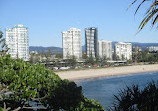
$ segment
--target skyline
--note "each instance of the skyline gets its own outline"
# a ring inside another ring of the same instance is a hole
[[[62,36],[61,32],[65,31],[72,27],[81,29],[82,37],[82,45],[86,44],[85,43],[85,28],[90,27],[98,27],[98,40],[116,41],[127,42],[139,42],[143,43],[154,42],[154,43],[158,42],[157,34],[157,30],[155,28],[151,30],[150,23],[139,33],[135,35],[137,31],[139,25],[145,12],[141,9],[136,16],[134,16],[135,8],[136,10],[136,5],[132,7],[127,11],[128,6],[133,2],[128,0],[114,1],[106,1],[102,0],[98,1],[92,1],[88,0],[84,1],[83,0],[77,1],[70,0],[68,1],[64,1],[60,0],[56,1],[47,0],[47,3],[43,0],[36,0],[32,1],[30,0],[24,1],[16,0],[12,1],[8,0],[0,0],[1,5],[0,9],[1,17],[0,25],[0,29],[5,33],[5,28],[10,28],[18,24],[22,24],[29,28],[29,46],[45,46],[43,47],[51,46],[62,47]]]

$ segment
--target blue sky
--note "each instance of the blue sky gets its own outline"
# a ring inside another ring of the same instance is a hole
[[[82,44],[86,43],[85,42],[84,29],[88,27],[98,27],[98,39],[100,40],[102,39],[110,41],[134,42],[154,42],[154,43],[158,42],[158,30],[155,28],[151,30],[149,23],[139,34],[135,35],[137,31],[139,24],[144,16],[145,11],[142,11],[147,9],[142,8],[135,17],[134,14],[136,5],[132,7],[127,11],[128,7],[133,0],[0,0],[0,30],[5,31],[5,28],[10,28],[17,24],[23,24],[29,28],[29,46],[55,46],[62,47],[62,37],[61,32],[67,30],[72,27],[78,28],[82,30]]]

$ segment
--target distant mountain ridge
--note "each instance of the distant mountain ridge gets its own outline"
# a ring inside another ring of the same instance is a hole
[[[30,46],[29,49],[29,51],[33,51],[42,52],[42,51],[47,52],[49,48],[50,49],[52,50],[52,53],[63,53],[63,49],[59,47],[50,46],[50,47],[36,46]]]
[[[52,49],[52,52],[55,53],[63,53],[63,49],[60,47],[56,47],[52,46],[48,47],[38,46],[30,46],[29,49],[31,51],[36,51],[40,52],[44,51],[45,53],[48,49]],[[158,43],[146,43],[132,42],[125,42],[128,43],[132,43],[132,46],[139,46],[143,49],[141,50],[145,50],[147,47],[154,46],[158,46]],[[113,41],[112,43],[112,47],[114,50],[114,45],[119,42],[115,41]],[[82,46],[82,51],[85,52],[85,45]]]

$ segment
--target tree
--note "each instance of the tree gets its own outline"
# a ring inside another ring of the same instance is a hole
[[[4,55],[6,56],[0,56],[0,92],[0,103],[0,107],[4,109],[9,109],[13,110],[18,109],[26,111],[31,111],[36,108],[37,109],[41,109],[42,111],[46,110],[47,111],[53,110],[57,111],[61,110],[72,111],[80,106],[80,104],[84,101],[84,97],[82,93],[82,88],[81,86],[77,86],[74,82],[71,82],[67,80],[61,80],[61,78],[50,70],[45,68],[45,66],[41,64],[31,64],[22,60],[23,59],[13,59],[8,55]],[[36,103],[34,104],[39,107],[36,107],[32,106],[32,103]],[[4,107],[4,103],[6,103],[6,107]],[[44,107],[40,107],[41,106],[45,106]],[[77,110],[75,111],[79,111],[81,110]],[[99,103],[98,104],[101,106]]]
[[[93,55],[92,57],[92,53],[88,58],[87,56],[86,63],[89,64],[94,65],[95,61]]]
[[[4,54],[9,50],[9,49],[6,44],[5,42],[5,38],[3,38],[3,34],[1,30],[0,33],[0,52]]]
[[[85,52],[82,53],[82,58],[85,59],[87,59],[87,56]]]
[[[40,55],[37,53],[30,53],[30,57],[29,62],[33,64],[39,63],[40,61]]]
[[[110,110],[113,111],[157,111],[158,109],[158,84],[153,81],[152,83],[151,81],[148,85],[143,88],[141,88],[137,85],[132,85],[132,87],[128,87],[124,89],[119,92],[118,96],[114,95],[115,99],[113,106]]]
[[[62,59],[63,58],[63,54],[61,53],[56,53],[56,56],[55,57],[59,59]]]
[[[142,0],[141,1],[137,8],[135,12],[135,14],[136,14],[142,5],[147,2],[149,3],[150,1],[150,6],[146,12],[145,17],[140,24],[138,28],[138,32],[140,32],[144,27],[144,25],[145,27],[147,23],[151,20],[151,25],[152,27],[157,23],[158,19],[158,12],[157,14],[158,10],[158,7],[157,9],[158,4],[158,0]],[[134,0],[130,6],[129,7],[136,3],[137,2],[141,0],[139,0]]]
[[[40,51],[42,52],[38,52],[40,57],[40,61],[42,62],[46,62],[45,57],[46,59],[44,50]]]
[[[100,57],[98,55],[95,60],[95,63],[99,64],[100,62]]]
[[[52,87],[47,98],[46,99],[46,105],[50,104],[49,105],[50,107],[55,110],[63,109],[69,111],[74,111],[75,108],[79,106],[79,104],[83,99],[82,91],[82,87],[80,86],[78,87],[75,82],[71,82],[67,80],[61,80],[57,85],[57,86],[54,90],[54,87]]]
[[[119,56],[115,54],[114,60],[119,61],[117,60],[121,60]]]
[[[77,63],[76,57],[73,55],[74,56],[69,56],[67,60],[67,64],[70,66],[73,66],[74,67]]]
[[[133,62],[137,63],[138,61],[138,55],[141,51],[140,52],[139,46],[133,46],[132,49],[132,58]]]
[[[0,56],[0,84],[5,84],[3,85],[7,86],[7,92],[13,92],[8,95],[7,95],[2,98],[0,98],[0,107],[3,107],[3,103],[5,102],[7,107],[10,107],[12,110],[19,107],[22,109],[25,107],[31,107],[30,102],[34,102],[42,104],[39,102],[48,95],[48,92],[52,87],[56,87],[57,81],[58,83],[61,79],[51,71],[47,69],[45,69],[44,65],[39,64],[35,65],[33,65],[24,61],[20,59],[11,59],[9,55],[4,55],[6,56]],[[0,96],[2,94],[1,92]]]
[[[134,62],[130,59],[126,61],[130,64],[131,64]]]
[[[45,55],[48,59],[49,56],[50,58],[52,54],[52,49],[48,49]]]
[[[95,99],[89,99],[85,97],[84,98],[80,104],[76,109],[75,107],[75,111],[105,111],[103,107],[98,103],[100,102],[93,100]],[[73,109],[73,111],[74,111],[74,110]]]
[[[107,65],[109,63],[106,61],[111,60],[105,56],[103,56],[103,58],[101,60],[101,66]]]
[[[124,61],[126,59],[124,55],[122,53],[121,58],[121,60]]]
[[[46,53],[45,52],[46,62],[47,63],[51,61],[52,52],[52,49],[48,49]]]

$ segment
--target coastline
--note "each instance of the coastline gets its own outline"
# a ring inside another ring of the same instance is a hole
[[[67,71],[55,72],[61,79],[76,80],[86,79],[97,78],[104,77],[117,76],[126,75],[139,73],[150,72],[158,71],[158,64],[154,64],[150,65],[138,65],[130,66],[114,67],[104,68],[98,69],[94,69],[80,70],[74,71],[76,70],[72,71],[74,70],[70,71]]]

